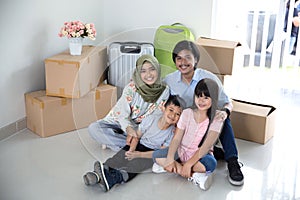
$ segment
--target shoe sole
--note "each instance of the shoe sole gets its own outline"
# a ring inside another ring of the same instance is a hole
[[[244,184],[244,180],[238,181],[236,181],[232,179],[231,178],[228,172],[228,179],[231,184],[235,186],[240,186]]]
[[[213,179],[213,174],[210,174],[204,184],[204,188],[199,187],[201,188],[201,189],[206,191],[207,190],[211,187]]]
[[[162,168],[164,167],[160,167],[157,163],[156,165],[157,165],[156,167],[154,163],[152,167],[152,172],[155,173],[160,174],[158,173],[163,173],[168,172]]]
[[[83,178],[85,185],[90,186],[90,185],[94,185],[98,182],[90,182],[88,176],[88,174],[92,174],[96,176],[98,181],[99,179],[100,181],[100,178],[98,174],[94,172],[87,172],[83,177]]]
[[[89,186],[90,184],[88,180],[86,173],[83,177],[83,178],[85,185]]]
[[[101,187],[103,184],[104,188],[103,188],[105,191],[106,192],[110,189],[107,181],[105,175],[104,171],[103,164],[98,161],[97,160],[94,164],[94,171],[99,174],[100,178],[100,179],[99,183]],[[103,181],[105,183],[100,183]]]

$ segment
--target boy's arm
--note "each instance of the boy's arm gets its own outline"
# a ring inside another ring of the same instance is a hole
[[[139,141],[139,138],[135,137],[134,137],[131,139],[129,151],[131,152],[135,151],[136,148]]]
[[[126,153],[125,151],[126,158],[129,160],[131,160],[135,158],[152,158],[153,151],[139,152],[141,151],[127,151]]]
[[[136,134],[137,132],[137,137],[133,137],[131,138],[129,151],[131,152],[135,151],[136,148],[140,138],[142,135],[141,131],[140,130],[137,130]]]
[[[174,161],[175,161],[174,158],[175,154],[182,139],[184,132],[184,130],[177,128],[176,128],[174,136],[170,144],[168,152],[167,159],[166,158],[165,163],[157,163],[164,167],[167,171],[173,171]]]

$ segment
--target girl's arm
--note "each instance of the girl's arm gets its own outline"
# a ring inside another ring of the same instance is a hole
[[[216,115],[213,121],[210,126],[206,137],[202,145],[196,152],[184,165],[186,165],[186,167],[190,167],[190,168],[196,164],[199,160],[209,152],[216,142],[219,137],[220,134],[223,127],[223,124],[225,119],[221,116],[217,114]],[[187,174],[184,175],[187,176]]]
[[[163,165],[165,169],[170,172],[175,172],[176,174],[176,170],[174,157],[177,150],[184,134],[184,130],[180,129],[177,127],[175,131],[175,133],[173,138],[170,144],[168,152],[167,159],[163,162],[165,163],[157,163],[160,164],[162,167]]]

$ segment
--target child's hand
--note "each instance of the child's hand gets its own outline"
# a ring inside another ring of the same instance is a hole
[[[168,172],[173,173],[179,173],[177,168],[176,165],[175,161],[173,161],[174,162],[167,164],[165,167],[164,165],[164,169]]]
[[[183,164],[180,175],[186,178],[192,177],[191,176],[191,166],[185,163],[186,164]]]
[[[140,154],[140,152],[138,151],[129,151],[125,152],[125,158],[129,160],[133,160],[132,159],[141,157]]]

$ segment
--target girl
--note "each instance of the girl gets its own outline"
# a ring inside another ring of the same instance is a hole
[[[180,174],[182,176],[187,178],[197,184],[201,189],[206,190],[210,187],[212,179],[211,173],[215,170],[217,162],[212,153],[212,151],[207,153],[204,157],[200,158],[197,153],[201,144],[204,139],[209,126],[214,118],[215,121],[208,131],[214,131],[219,133],[222,127],[224,118],[220,119],[220,115],[216,115],[215,119],[215,115],[217,107],[218,93],[218,86],[216,82],[211,79],[203,79],[198,82],[194,91],[194,103],[192,107],[184,110],[177,124],[177,127],[169,148],[157,150],[153,154],[154,161],[161,166],[163,166],[166,171]]]
[[[160,109],[169,97],[169,89],[166,84],[161,82],[160,70],[160,66],[156,58],[151,55],[142,55],[137,61],[135,70],[133,74],[132,80],[124,89],[122,95],[116,104],[108,114],[106,117],[89,125],[88,130],[92,138],[105,147],[108,147],[115,151],[119,150],[127,144],[130,144],[132,137],[137,137],[136,131],[138,126],[142,120],[144,118],[158,109]],[[127,134],[129,136],[127,142],[126,141]]]

